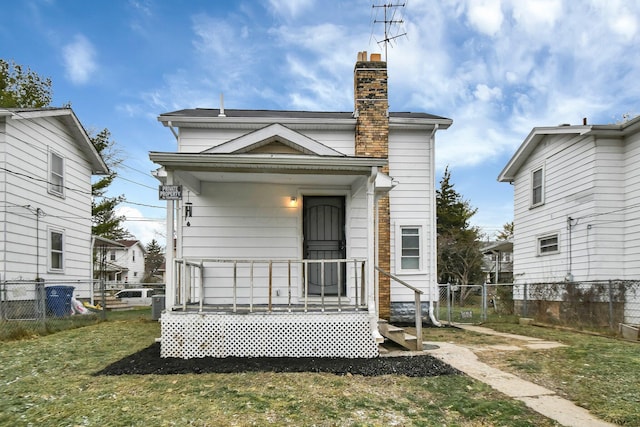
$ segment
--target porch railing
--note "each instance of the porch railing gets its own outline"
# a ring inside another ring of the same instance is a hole
[[[342,311],[343,309],[362,310],[367,308],[367,302],[365,272],[365,259],[322,259],[318,260],[270,259],[232,259],[204,258],[202,259],[174,259],[174,296],[173,309],[191,310],[196,306],[199,312],[218,307],[230,310],[235,313],[241,310],[255,311],[298,310],[333,310]],[[320,288],[319,293],[313,295],[309,291],[310,266],[318,265]],[[327,269],[337,281],[337,293],[327,292]],[[284,284],[286,288],[286,303],[281,303],[282,299],[279,293]],[[278,286],[275,297],[276,280]],[[345,289],[340,285],[345,282]]]
[[[390,273],[376,266],[375,269],[379,272],[414,292],[415,310],[415,319],[416,337],[422,337],[422,313],[421,296],[424,292],[421,290],[414,287],[407,283]]]

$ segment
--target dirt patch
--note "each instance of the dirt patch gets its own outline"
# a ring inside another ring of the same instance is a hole
[[[364,376],[399,375],[411,377],[424,377],[444,375],[458,375],[463,373],[430,355],[348,359],[349,358],[239,358],[235,357],[217,358],[212,357],[192,359],[160,358],[160,343],[155,343],[139,352],[115,362],[94,375],[104,375],[155,374],[159,375],[184,374],[263,372],[299,372],[330,373],[338,375],[360,375]]]

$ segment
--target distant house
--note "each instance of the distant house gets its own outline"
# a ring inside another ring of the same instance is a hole
[[[499,283],[499,284],[512,283],[513,279],[513,242],[509,240],[503,240],[484,243],[482,249],[483,253],[482,270],[485,277],[485,282],[494,284]]]
[[[386,63],[377,55],[360,54],[354,70],[354,108],[353,112],[190,109],[161,114],[158,121],[171,130],[178,142],[177,152],[150,152],[150,159],[162,167],[155,173],[161,184],[160,197],[167,200],[167,236],[176,236],[176,252],[167,251],[166,309],[161,318],[162,330],[161,353],[163,357],[296,356],[376,357],[379,320],[399,317],[415,308],[414,288],[422,294],[425,319],[438,298],[436,277],[434,140],[436,131],[450,127],[452,120],[430,114],[388,111]]]
[[[96,275],[101,274],[103,279],[110,284],[138,284],[143,281],[145,273],[145,259],[146,251],[140,240],[131,239],[114,241],[101,247],[104,252],[102,257],[96,257],[96,262],[101,263],[95,269]]]
[[[38,278],[47,281],[82,281],[75,288],[76,296],[89,297],[92,277],[91,196],[91,176],[108,173],[108,168],[94,147],[79,120],[70,108],[46,108],[42,109],[0,109],[0,229],[0,280],[34,280]]]
[[[537,127],[532,130],[499,175],[498,181],[514,184],[514,280],[516,284],[535,283],[607,281],[612,280],[637,281],[640,275],[640,169],[640,116],[620,124]],[[637,299],[627,295],[627,303]],[[640,323],[640,314],[637,319],[634,323]]]

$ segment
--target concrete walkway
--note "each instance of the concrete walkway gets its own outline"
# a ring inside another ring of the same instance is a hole
[[[506,337],[514,341],[514,345],[468,347],[442,342],[425,342],[428,353],[472,377],[487,384],[510,397],[522,401],[530,408],[564,426],[586,427],[613,426],[615,425],[600,420],[591,415],[588,411],[559,396],[553,391],[522,379],[512,374],[499,370],[479,361],[474,351],[484,351],[493,349],[503,351],[520,350],[524,347],[534,349],[545,349],[563,346],[563,344],[520,335],[501,333],[488,328],[469,325],[456,324],[457,327],[476,332]],[[438,347],[433,349],[428,347]]]

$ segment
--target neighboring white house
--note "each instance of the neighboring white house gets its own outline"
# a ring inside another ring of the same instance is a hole
[[[104,245],[99,248],[105,253],[95,261],[101,264],[95,267],[95,274],[101,274],[103,279],[110,284],[140,284],[144,278],[146,250],[139,240],[131,239],[126,240],[118,240],[109,245]]]
[[[108,168],[94,147],[79,120],[70,108],[45,108],[41,109],[0,109],[0,227],[0,279],[5,280],[34,280],[38,278],[47,281],[81,281],[76,286],[75,295],[84,298],[89,297],[92,277],[91,198],[91,175],[108,174]]]
[[[514,184],[514,283],[519,284],[527,283],[576,282],[619,280],[638,280],[640,275],[640,143],[640,116],[620,124],[537,127],[533,129],[500,174],[497,180]]]
[[[400,284],[396,278],[424,292],[422,299],[427,308],[438,299],[436,276],[434,138],[437,130],[449,128],[452,120],[424,113],[388,113],[386,62],[362,52],[354,68],[355,111],[339,112],[191,109],[162,114],[158,120],[172,131],[178,143],[176,152],[150,152],[150,159],[161,166],[156,175],[163,185],[160,197],[167,199],[167,236],[176,235],[176,253],[167,252],[166,312],[162,316],[162,355],[179,357],[226,356],[326,356],[371,357],[377,355],[378,318],[400,316],[414,305],[414,291]],[[385,274],[378,279],[377,267],[395,276],[391,283]]]

